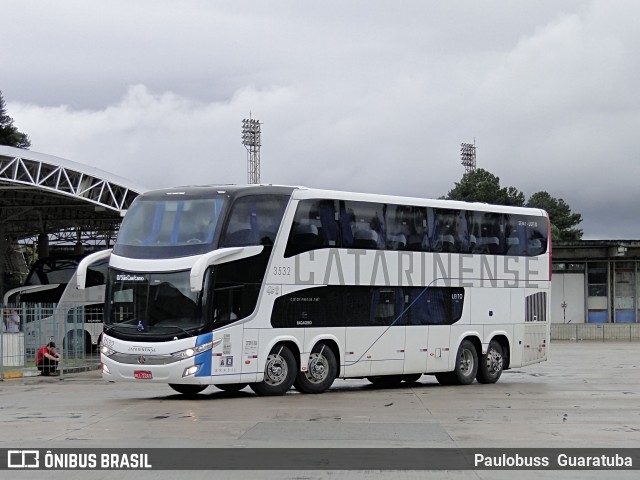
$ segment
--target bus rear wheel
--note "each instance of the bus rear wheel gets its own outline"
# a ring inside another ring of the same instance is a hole
[[[168,384],[172,389],[179,393],[189,397],[194,397],[208,387],[205,385],[197,385],[175,384]]]
[[[296,376],[297,366],[295,358],[293,354],[289,348],[283,345],[276,345],[267,358],[264,375],[264,381],[250,384],[250,388],[257,394],[267,396],[274,396],[283,395],[290,389],[294,382]]]
[[[63,343],[63,347],[67,354],[74,355],[85,353],[91,353],[92,349],[92,344],[90,335],[83,330],[70,330],[67,334]]]
[[[316,394],[324,392],[331,387],[337,375],[337,361],[334,353],[328,345],[321,343],[314,347],[310,356],[306,372],[298,372],[294,384],[297,390],[303,393]]]
[[[503,370],[504,359],[502,346],[497,341],[491,341],[486,354],[480,357],[479,365],[477,375],[476,377],[479,383],[488,384],[496,383],[500,377]]]
[[[456,358],[456,365],[454,371],[443,373],[437,373],[436,378],[441,385],[470,385],[474,380],[478,371],[478,355],[473,343],[468,340],[464,340],[459,347]]]

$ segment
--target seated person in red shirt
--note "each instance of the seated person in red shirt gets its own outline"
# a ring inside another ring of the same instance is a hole
[[[56,347],[54,342],[50,342],[37,351],[36,366],[43,376],[47,376],[51,374],[57,375],[57,372],[58,363],[61,357],[56,351]]]

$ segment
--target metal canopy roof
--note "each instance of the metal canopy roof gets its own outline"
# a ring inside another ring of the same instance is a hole
[[[0,145],[0,232],[16,240],[31,238],[43,233],[56,234],[63,232],[76,233],[111,236],[119,227],[122,213],[127,210],[135,197],[147,189],[122,178],[98,169],[53,156]]]

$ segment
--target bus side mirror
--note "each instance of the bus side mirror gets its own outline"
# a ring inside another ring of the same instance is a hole
[[[97,252],[96,252],[85,257],[81,260],[78,266],[76,273],[76,288],[80,290],[84,290],[85,289],[87,274],[88,267],[96,261],[101,260],[110,256],[113,249],[109,249]]]

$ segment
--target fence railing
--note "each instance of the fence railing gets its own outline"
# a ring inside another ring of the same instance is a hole
[[[625,341],[627,342],[640,341],[640,324],[595,324],[591,323],[573,324],[555,324],[551,323],[551,340],[558,340],[589,341],[600,341],[604,342],[611,341]]]
[[[23,304],[12,306],[0,307],[0,379],[10,376],[24,376],[24,374],[37,374],[36,360],[38,350],[50,342],[54,342],[62,358],[59,366],[60,374],[99,363],[98,344],[103,325],[102,310],[95,305],[80,304]]]

